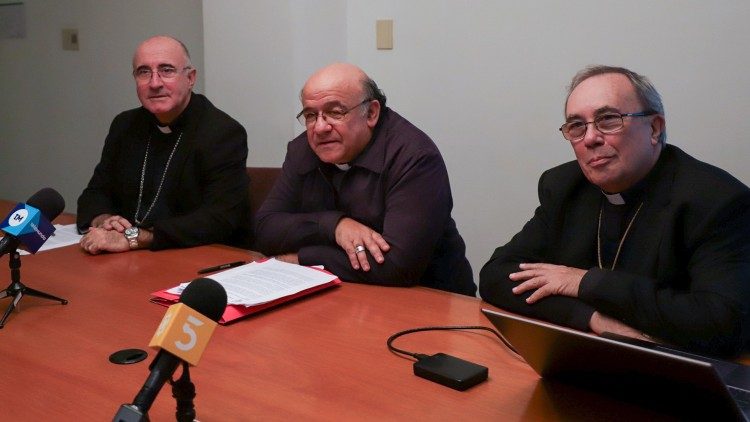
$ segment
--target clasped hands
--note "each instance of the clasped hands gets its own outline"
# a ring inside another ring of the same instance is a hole
[[[125,237],[123,232],[132,225],[126,218],[116,215],[103,214],[96,217],[92,220],[90,229],[81,239],[79,243],[84,250],[91,254],[98,254],[102,252],[122,252],[130,250],[129,242]]]

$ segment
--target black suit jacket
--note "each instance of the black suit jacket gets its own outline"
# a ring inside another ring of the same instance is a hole
[[[720,355],[733,355],[747,349],[750,325],[750,189],[724,171],[695,159],[676,147],[667,145],[645,180],[644,204],[623,246],[615,271],[602,270],[597,267],[596,239],[599,208],[604,198],[600,190],[586,179],[576,161],[546,171],[539,180],[539,205],[534,216],[508,244],[498,248],[480,273],[480,294],[484,300],[508,310],[583,330],[589,330],[589,321],[595,309],[659,339],[697,351]],[[517,296],[510,291],[517,283],[508,280],[508,274],[517,271],[521,262],[546,262],[589,270],[582,280],[578,298],[551,296],[531,306],[524,302],[531,292]]]
[[[171,127],[175,133],[182,132],[182,138],[169,166],[159,201],[167,216],[156,220],[148,219],[143,224],[154,231],[153,250],[213,243],[247,244],[249,234],[248,179],[246,172],[247,144],[246,131],[239,123],[217,108],[204,95],[192,94],[189,105]],[[77,222],[79,230],[87,229],[92,219],[98,215],[105,213],[122,215],[132,223],[138,199],[141,172],[147,143],[157,130],[156,121],[152,114],[142,107],[120,113],[113,121],[106,139],[101,158],[87,187],[78,199]],[[141,216],[152,201],[149,197],[141,209]]]

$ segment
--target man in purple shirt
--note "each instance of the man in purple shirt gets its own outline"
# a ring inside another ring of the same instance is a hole
[[[386,99],[375,83],[360,69],[350,64],[336,63],[319,70],[309,78],[301,92],[302,110],[297,117],[307,130],[289,143],[282,174],[256,215],[256,248],[261,252],[285,261],[309,265],[321,264],[343,280],[393,286],[421,285],[473,296],[476,290],[470,265],[465,257],[465,245],[451,216],[452,199],[446,167],[437,148],[427,135],[385,105]]]

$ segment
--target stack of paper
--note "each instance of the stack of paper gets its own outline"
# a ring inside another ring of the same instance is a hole
[[[255,262],[230,269],[214,274],[210,278],[221,284],[227,292],[228,304],[220,323],[225,323],[329,287],[339,286],[342,282],[336,276],[321,269],[282,262],[275,259],[270,259],[262,262]],[[180,295],[188,283],[183,283],[173,288],[153,293],[152,302],[167,306],[178,301]]]

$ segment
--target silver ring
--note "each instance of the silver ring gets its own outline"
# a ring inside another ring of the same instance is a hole
[[[365,252],[366,249],[365,248],[363,245],[356,245],[355,248],[355,253],[358,253]]]

